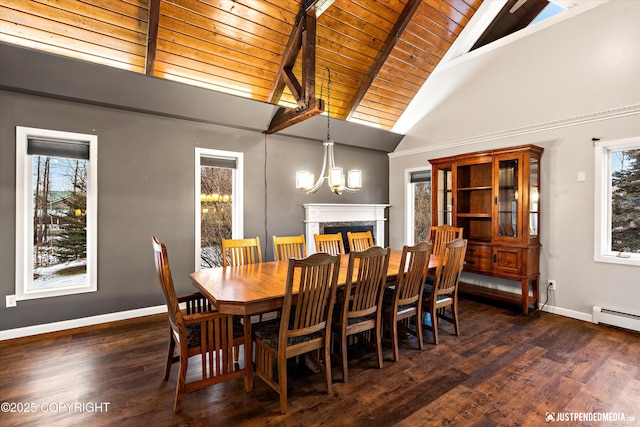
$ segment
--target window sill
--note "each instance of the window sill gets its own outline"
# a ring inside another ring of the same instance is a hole
[[[30,300],[62,296],[72,295],[76,294],[96,292],[98,288],[95,286],[78,286],[78,287],[59,289],[42,290],[26,292],[24,294],[16,296],[16,301]]]
[[[599,262],[614,264],[626,265],[635,266],[640,266],[640,256],[636,254],[637,255],[631,255],[628,257],[622,257],[615,254],[599,254],[594,257],[594,261]]]

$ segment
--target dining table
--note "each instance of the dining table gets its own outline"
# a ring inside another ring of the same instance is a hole
[[[211,303],[221,314],[243,316],[245,337],[244,354],[245,390],[250,392],[253,388],[252,342],[251,329],[251,316],[262,314],[280,309],[283,305],[288,268],[288,260],[282,260],[237,266],[217,267],[204,269],[190,274],[193,284]],[[387,278],[387,283],[392,285],[399,270],[402,250],[391,250]],[[349,254],[341,254],[338,287],[343,287],[346,283],[347,270],[349,258]],[[437,265],[437,258],[432,254],[429,263],[429,270],[434,269]],[[298,292],[294,286],[294,293]]]

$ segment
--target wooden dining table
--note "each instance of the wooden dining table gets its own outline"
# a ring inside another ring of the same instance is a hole
[[[252,374],[253,370],[252,361],[252,344],[250,316],[269,312],[280,309],[283,305],[288,268],[288,260],[250,264],[241,266],[216,267],[201,270],[190,274],[193,284],[212,304],[222,314],[244,316],[245,338],[244,364],[245,376],[245,387],[247,391],[253,390]],[[387,282],[391,283],[398,273],[402,254],[402,250],[392,250],[390,256]],[[345,285],[349,258],[348,254],[342,254],[338,282],[338,287]],[[432,255],[429,262],[429,269],[437,267],[437,258]]]

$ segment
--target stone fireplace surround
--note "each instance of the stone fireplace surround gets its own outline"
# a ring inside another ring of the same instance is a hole
[[[315,247],[314,234],[323,234],[324,226],[373,226],[374,243],[385,248],[385,209],[391,205],[385,204],[332,204],[310,203],[303,205],[305,209],[305,239],[307,243],[307,250],[308,254],[315,253]]]

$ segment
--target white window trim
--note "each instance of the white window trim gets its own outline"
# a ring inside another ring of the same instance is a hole
[[[207,157],[236,160],[236,167],[233,171],[232,180],[232,185],[233,189],[232,194],[233,205],[232,220],[232,238],[237,239],[244,237],[243,218],[243,175],[243,153],[213,149],[199,148],[195,148],[195,210],[195,271],[200,271],[201,245],[201,203],[200,199],[201,187],[200,161],[201,157]]]
[[[618,252],[610,251],[611,243],[611,184],[610,155],[611,151],[635,149],[640,148],[640,137],[610,141],[599,141],[594,144],[595,150],[595,209],[594,232],[594,261],[599,262],[640,266],[640,254],[626,254],[622,258]]]
[[[411,173],[430,170],[432,169],[431,165],[418,167],[404,169],[405,204],[405,241],[407,245],[414,245],[415,231],[415,221],[414,217],[415,205],[414,198],[415,200],[415,194],[414,187],[411,182]]]
[[[16,131],[16,277],[15,289],[17,301],[92,292],[97,291],[97,193],[98,139],[96,135],[85,134],[17,126]],[[89,159],[87,195],[87,264],[87,283],[43,290],[31,290],[26,282],[33,277],[33,264],[32,260],[33,252],[33,223],[32,219],[33,205],[32,185],[33,177],[33,156],[27,155],[27,146],[29,138],[49,139],[89,143]]]

